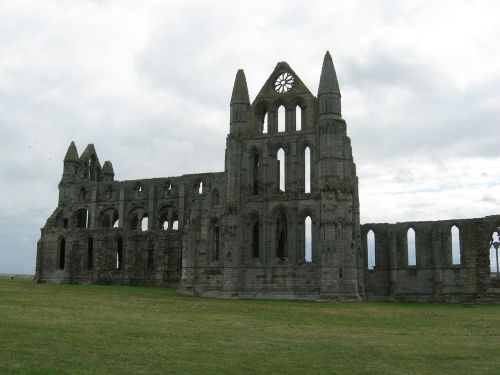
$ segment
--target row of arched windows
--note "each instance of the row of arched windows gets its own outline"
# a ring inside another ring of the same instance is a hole
[[[305,109],[303,109],[301,105],[297,104],[294,108],[287,110],[284,105],[280,105],[275,112],[270,112],[266,110],[263,111],[260,117],[259,132],[261,134],[267,134],[275,132],[300,131],[304,128]],[[274,122],[270,119],[274,116]],[[289,120],[291,123],[287,124]]]
[[[274,231],[272,234],[274,242],[273,247],[273,256],[281,261],[286,260],[289,256],[289,225],[286,213],[280,210],[275,216],[272,225]],[[249,255],[253,258],[261,258],[262,236],[262,226],[258,216],[254,214],[250,218],[247,235],[248,237]],[[302,240],[298,242],[302,247],[301,252],[303,255],[303,261],[308,262],[313,262],[313,222],[311,216],[307,215],[299,226]],[[211,227],[211,242],[212,260],[216,261],[220,260],[221,239],[219,221],[213,220]]]
[[[455,225],[450,228],[451,250],[451,265],[461,265],[460,237],[460,229]],[[417,266],[417,258],[416,237],[415,230],[410,227],[407,231],[406,235],[407,265],[410,266]],[[375,234],[373,230],[369,230],[366,236],[368,269],[372,270],[376,268],[377,260],[376,245]]]
[[[63,236],[59,241],[59,244],[57,260],[57,266],[59,270],[64,270],[66,267],[67,256],[66,255],[66,240]],[[123,244],[123,240],[120,236],[116,239],[115,260],[114,264],[115,266],[115,270],[123,270],[123,255],[124,251]],[[94,242],[92,237],[89,237],[87,241],[86,269],[89,271],[93,270],[94,264]],[[152,253],[151,256],[151,261],[148,256],[148,269],[149,267],[150,261],[152,265]]]
[[[276,183],[276,191],[283,192],[287,191],[287,169],[288,164],[287,157],[284,147],[280,147],[276,152],[275,156],[276,164],[276,169],[274,174]],[[258,151],[254,149],[251,154],[250,166],[251,184],[251,190],[253,195],[258,195],[261,191],[261,181],[265,172],[262,167],[261,157]],[[311,192],[311,185],[312,175],[311,171],[312,163],[312,151],[310,146],[306,144],[300,157],[303,158],[303,164],[299,164],[301,171],[303,183],[302,189],[306,194]]]

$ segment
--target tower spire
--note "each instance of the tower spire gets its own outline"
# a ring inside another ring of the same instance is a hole
[[[318,91],[319,109],[319,113],[320,117],[326,117],[341,118],[341,97],[339,85],[332,58],[328,50],[324,57],[320,80]]]
[[[76,146],[74,142],[75,141],[72,141],[69,146],[65,157],[64,160],[65,162],[70,161],[78,162],[79,160],[79,158]]]
[[[236,75],[232,93],[231,100],[231,104],[237,103],[241,103],[250,104],[247,84],[245,75],[243,69],[239,69]]]
[[[246,126],[248,111],[250,103],[246,78],[243,69],[239,69],[236,75],[231,98],[230,107],[230,133],[238,136],[247,131]]]

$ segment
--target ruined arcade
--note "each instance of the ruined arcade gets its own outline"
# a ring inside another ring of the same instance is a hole
[[[279,62],[251,104],[243,69],[237,72],[230,102],[229,129],[226,144],[224,171],[140,180],[116,181],[112,164],[108,160],[101,164],[93,145],[88,145],[80,156],[73,141],[65,155],[57,207],[42,229],[38,244],[35,280],[40,282],[91,283],[172,286],[185,293],[205,296],[331,300],[380,300],[500,302],[500,279],[491,274],[490,247],[498,243],[500,216],[473,219],[360,225],[358,180],[346,123],[341,115],[341,94],[332,59],[327,51],[323,62],[317,96],[313,95],[287,63]],[[458,241],[459,256],[452,256],[453,241]],[[369,265],[369,251],[374,263]]]

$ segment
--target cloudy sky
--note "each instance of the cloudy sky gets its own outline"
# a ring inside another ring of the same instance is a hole
[[[343,116],[347,122],[360,182],[361,215],[362,223],[478,217],[500,213],[500,2],[496,1],[264,1],[218,1],[209,6],[204,1],[51,1],[0,0],[0,225],[0,273],[33,273],[38,232],[57,204],[57,187],[62,171],[62,159],[71,140],[75,140],[80,153],[88,143],[94,143],[101,161],[112,160],[118,180],[223,170],[225,138],[229,128],[229,101],[236,69],[244,67],[252,100],[278,61],[286,60],[314,94],[317,90],[324,51],[331,50],[343,96]]]

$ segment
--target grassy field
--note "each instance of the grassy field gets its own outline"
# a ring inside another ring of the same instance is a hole
[[[500,306],[476,306],[467,309],[461,305],[368,303],[326,303],[279,301],[224,300],[184,297],[171,289],[144,287],[55,285],[36,285],[25,279],[0,278],[0,373],[60,374],[67,373],[113,374],[366,374],[500,374]]]

